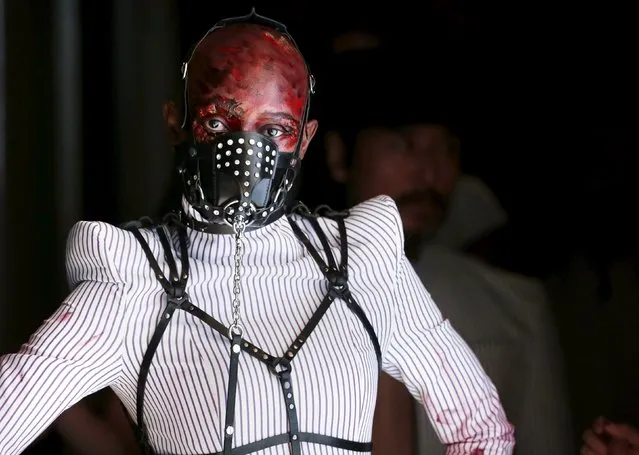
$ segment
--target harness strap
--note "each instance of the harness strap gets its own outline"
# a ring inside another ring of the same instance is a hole
[[[224,443],[224,455],[232,455],[232,446],[234,431],[236,396],[238,381],[238,370],[239,356],[241,351],[240,344],[240,335],[234,335],[231,344],[230,362],[229,371],[229,379],[227,391],[227,403],[225,420]]]
[[[168,297],[168,302],[142,360],[136,396],[136,411],[139,433],[148,454],[152,452],[148,439],[148,433],[143,414],[144,396],[151,362],[175,310],[181,309],[205,323],[221,335],[231,341],[231,350],[223,451],[212,455],[243,455],[289,442],[292,455],[301,455],[300,442],[306,442],[330,446],[352,451],[367,452],[371,450],[371,443],[362,443],[311,433],[300,432],[291,376],[292,368],[291,362],[309,337],[336,298],[343,300],[351,311],[360,319],[372,342],[376,355],[379,367],[381,371],[381,350],[376,334],[364,311],[355,301],[348,287],[348,250],[347,233],[344,221],[345,215],[330,217],[337,221],[340,239],[340,260],[338,265],[332,253],[328,239],[317,220],[317,215],[303,214],[317,235],[326,257],[326,261],[291,216],[287,217],[294,233],[311,255],[327,280],[329,287],[326,295],[313,315],[282,357],[275,357],[238,335],[231,337],[226,326],[193,304],[186,293],[186,285],[188,277],[188,244],[185,226],[178,225],[181,262],[180,272],[177,267],[165,226],[159,226],[155,230],[160,240],[169,269],[169,280],[163,273],[148,244],[136,226],[128,227],[140,243],[154,273]],[[288,433],[267,438],[232,449],[238,376],[239,355],[243,351],[265,364],[278,379],[282,389],[289,425]]]
[[[340,234],[340,249],[341,255],[339,268],[329,267],[322,259],[320,254],[312,244],[307,235],[303,232],[298,223],[288,216],[289,223],[294,233],[307,249],[318,265],[329,283],[329,295],[332,299],[339,298],[345,301],[348,308],[359,318],[368,334],[374,348],[378,363],[378,369],[381,373],[381,348],[376,334],[373,327],[361,306],[356,302],[351,293],[348,286],[348,273],[347,269],[348,261],[348,254],[347,232],[344,220],[344,216],[337,216],[334,218],[338,225],[338,229]],[[306,213],[301,215],[305,218],[309,219],[326,251],[327,258],[332,258],[328,243],[326,236],[321,229],[315,215]],[[336,264],[333,258],[333,264]]]

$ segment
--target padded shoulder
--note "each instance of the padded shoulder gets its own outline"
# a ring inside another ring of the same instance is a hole
[[[126,247],[130,237],[132,237],[131,233],[112,225],[102,222],[94,222],[80,221],[73,226],[68,237],[66,251],[66,262],[67,276],[71,290],[83,281],[96,281],[118,283],[123,282],[119,269],[118,257]]]

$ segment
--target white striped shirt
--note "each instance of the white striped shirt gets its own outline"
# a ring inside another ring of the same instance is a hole
[[[18,454],[66,409],[96,390],[111,386],[132,416],[135,412],[135,392],[141,361],[167,300],[134,236],[129,232],[104,223],[82,221],[73,228],[68,242],[67,265],[72,293],[18,353],[3,357],[0,366],[0,454]],[[369,319],[380,341],[383,370],[402,382],[424,406],[442,441],[449,445],[448,455],[511,455],[514,443],[513,428],[507,421],[495,389],[474,355],[438,310],[404,255],[401,222],[393,200],[380,196],[353,208],[346,222],[349,238],[349,287]],[[152,364],[146,389],[145,414],[151,444],[158,453],[199,454],[222,451],[230,342],[187,313],[177,311],[163,337]],[[363,442],[370,442],[378,376],[375,351],[363,324],[340,300],[335,301],[293,361],[292,379],[301,431]],[[242,316],[245,338],[272,355],[281,356],[314,313],[328,288],[321,272],[284,217],[263,228],[246,233],[242,272]],[[193,303],[228,326],[232,320],[232,289],[234,238],[228,235],[212,235],[188,230],[190,274],[187,290]],[[279,381],[263,364],[243,353],[239,365],[234,447],[288,431],[287,417]],[[328,236],[334,256],[339,257],[339,235],[335,221],[319,220]],[[303,442],[302,453],[347,455],[355,452]],[[159,240],[149,231],[142,232],[168,276],[169,272]],[[254,452],[267,455],[289,454],[288,444]],[[315,245],[320,243],[309,227],[305,230]]]

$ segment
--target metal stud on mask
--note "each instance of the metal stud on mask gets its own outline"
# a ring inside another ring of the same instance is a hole
[[[204,144],[184,144],[179,151],[182,156],[180,170],[184,185],[184,193],[189,203],[200,215],[205,223],[224,223],[232,226],[237,216],[241,214],[247,226],[256,222],[261,225],[274,212],[282,208],[294,180],[296,163],[292,158],[294,154],[278,151],[276,144],[263,135],[251,132],[235,132],[218,136],[211,142]]]

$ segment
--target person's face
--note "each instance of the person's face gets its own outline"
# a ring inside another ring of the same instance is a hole
[[[443,127],[427,125],[418,125],[404,128],[400,130],[388,130],[379,128],[363,130],[357,138],[352,173],[350,180],[352,193],[361,201],[382,194],[392,197],[397,203],[405,231],[409,234],[433,236],[443,221],[448,200],[454,188],[458,175],[458,155],[449,132]]]
[[[188,98],[191,122],[189,126],[195,141],[201,143],[209,142],[218,135],[229,132],[248,131],[261,133],[276,143],[280,151],[293,153],[299,137],[303,133],[301,152],[302,158],[317,128],[317,121],[308,121],[305,131],[301,131],[303,112],[309,87],[307,70],[300,55],[288,40],[263,27],[248,25],[235,25],[213,32],[199,46],[189,65],[188,72]],[[174,141],[181,142],[187,134],[176,127],[182,120],[174,106],[170,103],[165,108],[165,117]]]

